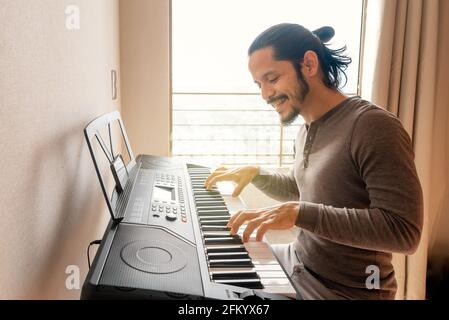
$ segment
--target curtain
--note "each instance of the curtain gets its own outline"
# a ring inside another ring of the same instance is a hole
[[[424,299],[426,295],[426,273],[428,257],[433,253],[442,254],[449,243],[448,239],[444,239],[446,231],[441,228],[442,223],[449,220],[449,193],[448,189],[449,173],[448,161],[449,139],[449,132],[446,125],[449,121],[449,67],[447,54],[449,50],[449,0],[366,0],[366,17],[364,26],[363,49],[361,67],[361,96],[394,113],[398,116],[412,139],[415,153],[415,162],[423,190],[424,204],[424,225],[421,241],[418,249],[413,255],[407,256],[394,254],[393,259],[398,285],[397,299]]]

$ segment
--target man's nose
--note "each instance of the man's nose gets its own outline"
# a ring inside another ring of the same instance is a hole
[[[275,95],[275,91],[272,86],[268,85],[262,85],[261,88],[261,92],[262,98],[266,101],[267,101]]]

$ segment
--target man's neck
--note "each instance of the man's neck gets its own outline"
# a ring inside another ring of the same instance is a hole
[[[332,109],[348,98],[348,97],[336,90],[332,90],[328,88],[320,88],[320,90],[310,91],[308,94],[301,111],[301,115],[304,119],[307,124],[310,125],[310,123],[317,120]]]

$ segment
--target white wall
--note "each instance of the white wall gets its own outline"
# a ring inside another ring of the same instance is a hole
[[[65,286],[66,275],[65,270],[68,265],[78,265],[81,269],[81,285],[87,272],[86,248],[90,240],[101,238],[108,219],[92,163],[84,139],[82,130],[88,121],[103,113],[120,109],[120,96],[116,102],[111,99],[110,71],[113,67],[119,71],[118,0],[0,0],[0,146],[2,153],[0,205],[2,221],[0,225],[0,299],[63,299],[79,298],[80,290],[67,290]],[[68,4],[79,5],[81,29],[77,31],[68,31],[65,26],[65,9]]]
[[[120,39],[122,91],[122,113],[124,121],[132,147],[136,156],[140,154],[149,154],[165,156],[169,155],[170,143],[170,33],[169,0],[120,0]]]

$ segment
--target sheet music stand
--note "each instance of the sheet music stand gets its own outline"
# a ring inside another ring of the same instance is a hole
[[[123,218],[123,212],[116,212],[117,207],[116,204],[124,194],[129,175],[136,164],[135,158],[130,145],[122,119],[119,112],[115,111],[103,115],[90,122],[84,129],[84,133],[95,168],[101,187],[105,199],[112,219],[115,223],[119,223]],[[107,192],[106,185],[100,170],[99,157],[94,150],[94,140],[101,147],[102,153],[108,160],[110,167],[109,167],[115,182],[115,186],[110,200]],[[120,153],[115,154],[114,151],[111,130],[111,125],[118,123],[123,141],[125,142],[126,149],[130,160],[126,165]],[[107,128],[109,136],[109,147],[104,141],[99,131]],[[114,194],[117,195],[114,201]]]

